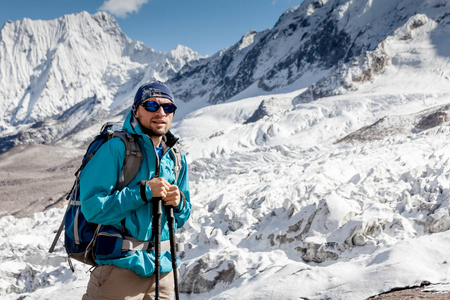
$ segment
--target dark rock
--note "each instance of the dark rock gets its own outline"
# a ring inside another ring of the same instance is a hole
[[[421,130],[426,130],[440,125],[443,123],[450,121],[448,113],[443,111],[437,111],[432,113],[421,118],[417,124],[416,123],[416,128],[420,129]]]
[[[252,116],[245,121],[244,124],[247,124],[256,122],[261,119],[262,119],[270,114],[269,113],[266,105],[264,100],[263,100],[255,111]]]
[[[207,263],[202,259],[200,259],[195,266],[188,270],[183,276],[180,286],[180,292],[189,294],[193,293],[197,294],[211,291],[219,283],[223,283],[228,284],[232,283],[236,276],[236,271],[234,265],[228,263],[227,268],[223,268],[222,265],[226,262],[224,261],[221,262],[214,268],[209,267]],[[217,273],[213,280],[205,279],[207,272],[215,272],[215,269],[223,269]]]

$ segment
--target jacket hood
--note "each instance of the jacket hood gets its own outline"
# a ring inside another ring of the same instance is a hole
[[[131,109],[130,111],[126,117],[124,122],[123,125],[123,130],[131,134],[136,135],[144,135],[139,123],[134,117],[133,112]]]

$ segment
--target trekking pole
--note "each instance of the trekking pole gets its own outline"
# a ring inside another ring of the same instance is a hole
[[[169,229],[171,255],[172,261],[172,265],[174,278],[175,300],[179,300],[178,278],[177,259],[176,251],[175,226],[175,219],[173,210],[173,206],[167,206],[166,209],[168,223]]]
[[[157,197],[153,199],[154,221],[153,225],[157,225],[153,229],[156,234],[155,237],[156,241],[155,242],[155,300],[159,300],[160,276],[160,267],[161,245],[161,222],[162,210],[161,205],[162,199],[161,197]]]

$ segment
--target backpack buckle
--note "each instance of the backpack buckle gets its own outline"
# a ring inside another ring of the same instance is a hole
[[[139,158],[143,157],[142,152],[138,151],[127,151],[127,154],[135,156]]]
[[[148,252],[155,251],[155,242],[151,241],[150,242],[149,240],[147,249],[144,249]]]

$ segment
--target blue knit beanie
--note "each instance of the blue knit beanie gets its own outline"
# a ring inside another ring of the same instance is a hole
[[[137,91],[134,99],[133,108],[134,113],[135,112],[140,103],[147,99],[151,97],[160,97],[169,99],[174,104],[174,97],[171,91],[163,82],[159,81],[155,81],[153,82],[148,82],[142,85]]]

